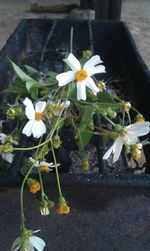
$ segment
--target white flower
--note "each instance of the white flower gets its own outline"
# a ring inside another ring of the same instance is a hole
[[[21,244],[22,246],[22,238],[20,237],[17,238],[14,242],[12,246],[11,251],[18,251],[16,250],[24,251],[24,250],[27,251],[32,251],[36,250],[39,251],[43,251],[43,250],[45,246],[45,242],[40,238],[34,235],[33,234],[40,231],[41,230],[37,230],[35,231],[28,231],[30,235],[26,241],[25,245],[25,249],[23,250],[22,249]]]
[[[33,164],[34,162],[34,166],[37,167],[41,167],[39,168],[46,167],[47,167],[49,171],[52,171],[55,166],[53,162],[47,163],[49,162],[35,160],[34,158],[30,157],[29,159]],[[60,164],[57,164],[58,167]]]
[[[46,102],[45,101],[41,101],[37,102],[34,109],[33,105],[30,99],[28,98],[26,98],[23,103],[26,107],[25,112],[26,115],[29,120],[23,129],[22,133],[29,137],[32,133],[34,138],[38,138],[42,136],[42,135],[46,133],[46,127],[44,123],[43,122],[43,112],[46,106]]]
[[[13,162],[14,156],[12,153],[2,153],[2,158],[8,162],[11,163]]]
[[[113,163],[117,161],[118,160],[124,144],[132,145],[137,143],[138,141],[138,137],[143,136],[149,133],[150,129],[150,122],[138,122],[136,123],[135,123],[125,127],[118,137],[115,140],[113,144],[108,150],[103,157],[103,159],[108,159],[111,154],[112,152],[113,154]]]
[[[69,100],[65,102],[61,102],[60,99],[57,103],[53,103],[52,105],[52,109],[53,113],[55,116],[59,116],[61,112],[63,107],[66,108],[68,108],[70,105],[70,101]]]
[[[70,53],[68,57],[65,59],[64,60],[71,69],[71,71],[65,72],[57,75],[56,79],[58,80],[58,84],[59,86],[63,86],[75,80],[77,81],[77,99],[80,100],[86,100],[86,86],[91,89],[94,95],[96,95],[99,91],[99,89],[95,84],[91,76],[98,73],[105,73],[105,67],[102,65],[97,65],[103,62],[102,61],[98,55],[96,55],[92,57],[84,64],[83,68],[82,68],[80,63],[75,56],[71,53]]]

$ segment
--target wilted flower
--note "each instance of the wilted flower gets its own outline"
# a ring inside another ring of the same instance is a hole
[[[133,157],[135,160],[139,160],[142,156],[142,151],[141,153],[142,148],[142,144],[140,143],[136,143],[138,144],[133,145],[131,152]]]
[[[22,133],[29,137],[32,133],[34,138],[38,138],[42,136],[42,135],[46,133],[46,127],[44,123],[43,122],[43,112],[46,106],[46,102],[45,101],[41,101],[37,102],[34,109],[33,105],[30,99],[26,98],[23,103],[26,107],[25,112],[26,115],[29,120],[23,129]]]
[[[36,250],[39,251],[43,251],[46,244],[45,243],[42,239],[34,235],[34,233],[36,233],[40,231],[40,230],[33,231],[31,230],[24,230],[24,233],[22,237],[23,238],[19,237],[18,237],[14,242],[12,246],[11,251],[32,251]]]
[[[38,192],[41,188],[41,186],[39,182],[39,181],[36,180],[31,178],[28,178],[27,182],[28,188],[29,186],[29,191],[34,194]]]
[[[131,145],[136,144],[138,141],[138,137],[143,136],[149,133],[150,129],[150,122],[139,122],[132,124],[123,128],[120,132],[118,137],[115,140],[113,144],[108,150],[103,157],[103,159],[108,159],[111,154],[112,152],[113,154],[113,163],[117,161],[119,157],[122,150],[122,148],[124,144]]]
[[[12,154],[13,150],[13,146],[9,144],[3,144],[5,145],[0,145],[0,154],[1,154],[3,159],[10,163],[12,163],[14,158],[14,155]]]
[[[105,67],[102,65],[97,65],[103,62],[102,61],[98,55],[96,55],[92,57],[84,64],[83,69],[80,63],[75,56],[71,53],[70,53],[68,57],[65,59],[64,60],[71,69],[71,71],[65,72],[57,75],[56,79],[58,80],[58,84],[59,86],[63,86],[75,80],[76,80],[77,88],[77,99],[80,100],[86,100],[86,86],[89,87],[95,96],[99,91],[99,89],[96,85],[91,77],[93,75],[99,73],[105,73]]]
[[[83,51],[83,56],[85,59],[89,59],[92,55],[92,51],[90,50],[87,50]]]
[[[56,212],[61,215],[65,215],[70,213],[70,207],[68,206],[66,201],[64,197],[61,196],[59,199],[58,208],[57,206]]]

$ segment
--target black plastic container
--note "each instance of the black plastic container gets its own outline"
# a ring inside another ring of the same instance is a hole
[[[30,19],[22,21],[7,42],[0,54],[0,83],[1,89],[11,84],[13,77],[13,73],[7,62],[7,57],[11,58],[18,65],[28,64],[36,68],[41,71],[55,70],[61,72],[63,65],[63,59],[70,46],[70,30],[72,26],[74,28],[73,51],[77,57],[81,55],[83,50],[90,49],[95,54],[99,54],[103,61],[106,68],[107,74],[101,77],[107,81],[109,88],[117,88],[119,95],[121,94],[126,100],[131,100],[132,104],[144,115],[147,120],[150,120],[149,100],[150,94],[150,72],[137,51],[135,44],[131,36],[125,23],[113,21],[81,21],[59,20],[43,20]],[[105,174],[106,162],[100,160],[105,151],[100,145],[100,140],[96,141],[99,158],[99,169],[103,172],[103,176],[100,174],[61,174],[61,179],[62,183],[71,184],[75,183],[86,184],[91,184],[111,186],[129,186],[150,187],[150,178],[149,174],[144,174],[136,175],[128,172],[115,175]],[[8,170],[1,168],[0,185],[11,185],[20,183],[21,179],[14,167],[8,168]],[[150,155],[147,153],[147,173],[149,172],[150,160]],[[47,182],[54,180],[53,173]]]

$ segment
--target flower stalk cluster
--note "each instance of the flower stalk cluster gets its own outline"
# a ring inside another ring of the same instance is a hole
[[[41,239],[33,234],[39,231],[28,230],[25,225],[24,206],[24,189],[26,186],[31,194],[40,193],[39,213],[43,216],[49,216],[51,208],[56,208],[56,212],[61,215],[68,215],[71,210],[61,188],[61,183],[59,175],[61,164],[57,160],[57,153],[65,146],[62,134],[63,129],[72,130],[75,143],[79,150],[81,156],[83,169],[85,172],[90,170],[90,164],[88,158],[85,153],[85,148],[92,138],[101,136],[114,141],[111,147],[107,149],[103,157],[104,161],[112,157],[112,164],[118,161],[124,146],[131,158],[137,161],[143,156],[142,144],[139,137],[149,134],[150,128],[150,122],[144,120],[144,116],[135,109],[129,101],[120,100],[118,97],[112,95],[107,89],[107,82],[102,81],[101,76],[108,75],[105,67],[99,55],[92,56],[92,52],[88,50],[83,52],[83,56],[79,61],[72,52],[64,59],[65,71],[60,73],[50,72],[41,80],[41,76],[35,69],[28,67],[26,73],[14,63],[10,62],[22,84],[24,89],[17,89],[15,82],[9,90],[16,91],[16,98],[13,104],[8,107],[6,114],[8,121],[15,126],[12,132],[7,132],[4,127],[0,133],[0,156],[11,165],[16,157],[19,151],[25,151],[24,158],[22,161],[21,172],[23,179],[20,194],[20,206],[21,210],[20,215],[21,221],[20,226],[21,232],[21,236],[14,241],[11,251],[29,251],[34,250],[43,251],[46,243]],[[45,190],[43,177],[51,175],[51,172],[55,172],[57,181],[58,197],[56,203],[48,197]],[[94,125],[94,117],[103,117],[104,124]],[[22,147],[22,143],[26,140],[26,145]],[[99,76],[96,79],[95,75]]]

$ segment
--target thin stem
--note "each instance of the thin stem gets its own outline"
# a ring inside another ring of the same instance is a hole
[[[127,112],[129,123],[130,125],[131,123],[131,118],[129,112]]]
[[[70,36],[70,53],[74,52],[73,51],[73,33],[74,29],[75,28],[71,27]]]
[[[38,173],[41,187],[41,197],[43,198],[45,194],[44,190],[42,177],[39,167],[38,168]]]
[[[54,161],[55,167],[56,176],[58,188],[59,194],[61,198],[62,196],[62,194],[60,182],[59,175],[58,171],[56,158],[54,150],[52,143],[51,142],[51,147]]]
[[[122,122],[122,126],[124,126],[125,118],[125,112],[123,110],[123,115]]]

